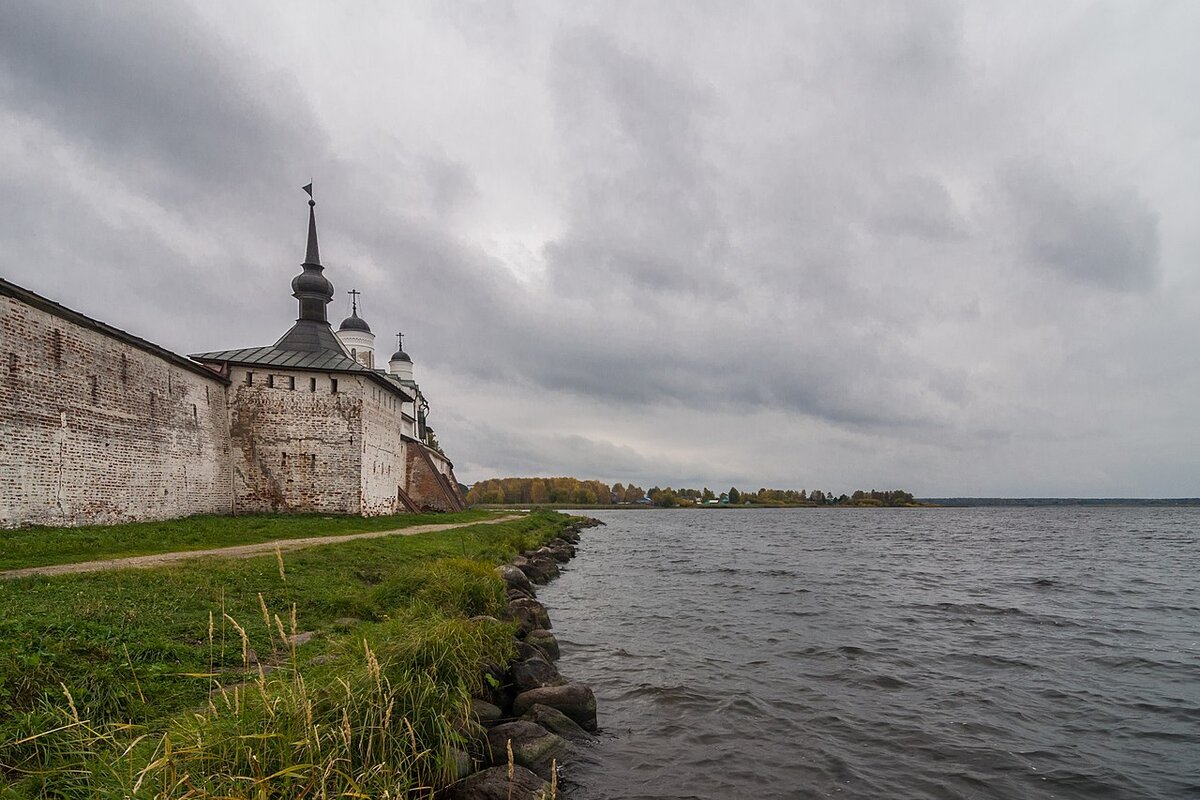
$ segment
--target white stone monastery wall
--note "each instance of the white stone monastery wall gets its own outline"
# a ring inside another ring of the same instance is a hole
[[[402,407],[410,405],[402,402],[398,396],[375,384],[364,380],[364,395],[362,419],[364,444],[361,481],[362,513],[366,515],[401,513],[406,510],[399,498],[399,491],[407,486],[405,446],[401,435],[412,433],[413,425],[404,418]]]
[[[71,525],[169,518],[201,513],[228,513],[233,510],[228,423],[224,384],[125,341],[32,306],[6,295],[0,295],[0,528],[26,524]]]

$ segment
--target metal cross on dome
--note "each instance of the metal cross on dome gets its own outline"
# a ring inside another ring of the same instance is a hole
[[[357,317],[357,297],[362,293],[356,289],[352,289],[347,292],[352,298],[352,313]]]
[[[403,337],[403,333],[397,333],[397,347],[398,351],[402,351],[403,349],[402,341]]]

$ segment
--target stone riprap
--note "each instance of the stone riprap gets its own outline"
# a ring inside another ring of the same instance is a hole
[[[496,664],[484,665],[485,686],[491,687],[487,697],[474,698],[469,726],[476,747],[472,754],[483,768],[448,787],[445,797],[461,800],[549,800],[555,770],[572,757],[576,747],[595,740],[589,732],[598,730],[596,700],[590,688],[563,677],[553,663],[559,656],[559,642],[549,630],[552,624],[545,608],[536,598],[535,583],[545,583],[560,573],[560,566],[575,556],[581,529],[603,524],[596,520],[581,520],[543,547],[517,556],[511,564],[497,567],[496,573],[506,585],[509,601],[506,618],[517,626],[516,659],[505,667]]]

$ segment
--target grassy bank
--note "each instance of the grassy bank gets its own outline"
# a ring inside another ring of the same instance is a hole
[[[65,527],[35,527],[0,531],[0,571],[19,568],[257,543],[267,541],[388,530],[427,524],[480,521],[492,515],[482,509],[449,514],[405,514],[375,517],[270,514],[234,516],[197,516],[181,519],[107,526]]]
[[[467,701],[480,687],[481,663],[511,658],[510,627],[469,618],[500,612],[505,592],[490,567],[557,535],[570,518],[545,512],[509,522],[413,536],[354,541],[284,554],[240,560],[202,559],[164,568],[0,581],[0,797],[261,797],[422,796],[449,776]]]

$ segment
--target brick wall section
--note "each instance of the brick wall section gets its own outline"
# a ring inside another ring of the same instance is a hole
[[[201,513],[228,513],[232,508],[228,419],[224,384],[120,338],[0,294],[0,528],[27,524],[74,525],[168,518]]]
[[[361,514],[361,474],[364,450],[362,417],[365,386],[362,379],[347,375],[234,366],[230,369],[230,424],[235,504],[238,513],[283,512]],[[337,380],[337,392],[333,391],[333,380]],[[247,380],[248,372],[253,374],[252,383]]]
[[[465,504],[458,491],[456,481],[452,483],[442,470],[452,475],[452,469],[444,457],[422,444],[412,440],[406,440],[408,472],[409,483],[406,490],[413,502],[423,510],[432,510],[449,512],[465,509]]]

